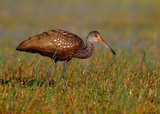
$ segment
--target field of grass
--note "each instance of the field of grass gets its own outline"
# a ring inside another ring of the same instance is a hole
[[[0,1],[0,113],[156,113],[160,113],[160,14],[159,0],[133,0],[125,0],[121,1],[115,0],[94,0],[90,1],[84,0],[79,1],[71,0],[66,1],[60,0],[55,1],[47,0],[23,1],[19,0],[9,1]],[[46,82],[47,72],[52,63],[52,59],[35,54],[20,52],[15,50],[19,43],[31,36],[38,34],[51,29],[62,29],[70,31],[80,36],[84,41],[90,31],[95,30],[99,31],[104,39],[109,43],[116,53],[115,57],[108,49],[98,43],[95,44],[96,48],[93,56],[88,59],[84,60],[73,58],[67,65],[67,79],[71,93],[71,94],[68,93],[62,77],[63,62],[58,62],[51,74],[49,92],[46,88]]]

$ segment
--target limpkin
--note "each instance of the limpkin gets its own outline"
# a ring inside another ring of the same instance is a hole
[[[35,36],[33,36],[19,44],[16,50],[20,51],[24,51],[34,53],[38,53],[41,55],[49,57],[53,59],[54,59],[54,61],[52,65],[47,74],[47,89],[48,91],[49,83],[49,79],[52,70],[57,61],[64,61],[64,68],[62,76],[66,85],[68,91],[69,93],[69,89],[66,78],[66,63],[72,59],[73,58],[85,59],[90,57],[93,55],[94,51],[94,42],[99,42],[103,44],[105,46],[115,55],[115,53],[113,49],[103,40],[99,32],[97,31],[91,31],[88,35],[86,40],[86,44],[84,44],[83,40],[78,36],[68,31],[57,29],[59,30],[49,30]]]

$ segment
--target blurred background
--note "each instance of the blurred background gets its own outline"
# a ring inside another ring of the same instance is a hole
[[[153,54],[158,54],[160,42],[160,1],[158,0],[111,0],[57,0],[26,0],[28,1],[20,0],[16,0],[12,1],[8,0],[1,0],[0,3],[0,52],[11,52],[15,51],[16,46],[22,41],[29,38],[29,37],[43,32],[47,30],[54,29],[61,29],[65,30],[70,31],[78,35],[84,40],[85,40],[87,36],[90,31],[95,30],[99,31],[104,39],[118,52],[119,52],[125,48],[130,49],[135,49],[139,51],[142,51],[148,48],[151,50],[155,50]]]

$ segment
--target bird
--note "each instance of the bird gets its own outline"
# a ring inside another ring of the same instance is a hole
[[[30,37],[26,40],[20,43],[16,49],[18,51],[23,51],[33,53],[37,53],[43,56],[49,57],[50,58],[54,60],[54,61],[51,66],[47,73],[47,91],[49,87],[49,78],[51,74],[51,72],[55,65],[58,61],[64,61],[64,65],[63,72],[62,76],[66,85],[68,92],[70,93],[66,78],[66,64],[73,58],[86,59],[92,56],[94,52],[94,42],[99,42],[109,49],[115,56],[116,54],[115,52],[108,43],[102,38],[100,33],[97,31],[91,31],[88,35],[86,39],[86,43],[84,43],[82,39],[77,35],[71,32],[65,30],[57,29],[55,30],[49,30],[37,35]]]

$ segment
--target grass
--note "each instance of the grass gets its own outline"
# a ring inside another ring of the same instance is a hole
[[[125,0],[121,2],[115,0],[111,1],[93,1],[90,3],[84,0],[80,2],[71,0],[62,2],[54,1],[45,1],[39,0],[39,2],[14,0],[15,2],[2,1],[0,4],[0,15],[1,19],[0,28],[0,93],[0,113],[160,113],[160,55],[159,51],[160,45],[160,17],[159,13],[160,9],[158,5],[159,1],[158,0],[134,1]],[[101,33],[103,38],[109,43],[116,52],[116,57],[103,46],[97,43],[94,55],[88,59],[82,60],[73,58],[67,65],[67,79],[71,93],[69,95],[62,77],[63,63],[59,61],[52,72],[52,76],[50,78],[50,86],[48,92],[46,88],[46,78],[47,72],[53,61],[47,57],[43,57],[37,54],[18,52],[15,49],[18,44],[29,37],[40,33],[49,29],[55,29],[59,28],[67,30],[77,34],[85,40],[88,33],[92,30],[97,30]]]

